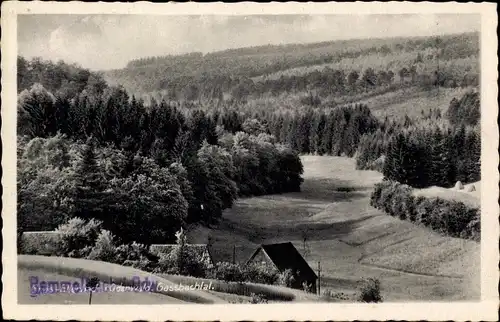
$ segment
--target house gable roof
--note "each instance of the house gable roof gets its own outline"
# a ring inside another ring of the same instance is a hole
[[[253,254],[250,258],[247,263],[248,263],[257,255],[260,250],[264,251],[274,264],[281,272],[287,269],[291,269],[293,271],[299,271],[301,276],[313,278],[317,278],[316,274],[301,255],[291,242],[285,242],[287,243],[268,244],[264,244],[259,247]]]

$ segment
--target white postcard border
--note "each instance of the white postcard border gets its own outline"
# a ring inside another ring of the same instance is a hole
[[[5,318],[19,319],[84,320],[272,320],[379,320],[394,319],[417,320],[498,320],[498,243],[499,237],[498,214],[498,133],[497,118],[498,112],[497,95],[497,27],[496,4],[408,2],[304,3],[293,2],[260,4],[247,2],[234,4],[216,3],[205,4],[191,3],[152,4],[148,2],[120,3],[42,2],[2,2],[2,94],[2,130],[3,206],[2,210],[3,226],[3,284],[2,305]],[[141,14],[192,15],[210,14],[225,15],[276,14],[355,14],[450,13],[454,14],[477,13],[481,15],[481,73],[482,141],[481,168],[482,173],[481,190],[481,302],[419,303],[343,304],[339,303],[317,304],[271,304],[255,306],[250,304],[206,305],[94,305],[90,308],[84,305],[17,305],[17,266],[15,217],[16,209],[16,107],[17,14],[58,14]]]

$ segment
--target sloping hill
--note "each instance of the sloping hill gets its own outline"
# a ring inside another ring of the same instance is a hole
[[[67,281],[76,282],[95,276],[105,283],[129,286],[133,285],[133,279],[137,277],[142,281],[146,280],[157,283],[162,288],[137,292],[133,291],[119,292],[93,292],[92,303],[97,304],[174,304],[197,303],[205,304],[212,303],[250,303],[252,294],[264,295],[271,302],[318,302],[323,300],[314,294],[307,293],[302,291],[275,285],[268,285],[253,283],[239,283],[177,275],[153,274],[129,267],[98,261],[73,258],[51,257],[27,255],[18,255],[18,300],[20,304],[87,304],[89,299],[89,292],[63,292],[48,294],[41,294],[33,293],[32,279],[36,278],[38,282],[47,281],[63,282]],[[174,289],[166,289],[172,286],[190,287],[198,285],[205,288],[192,290]]]
[[[61,304],[69,301],[79,303],[83,300],[88,299],[88,295],[71,293],[47,294],[34,297],[30,297],[30,278],[35,275],[41,281],[64,281],[94,277],[98,277],[100,281],[131,286],[135,277],[139,277],[143,282],[146,278],[150,281],[155,281],[162,284],[162,289],[177,286],[173,282],[133,268],[105,262],[73,258],[51,257],[28,255],[18,255],[18,301],[22,303],[26,302],[30,303]],[[138,298],[122,293],[115,292],[107,294],[105,292],[97,294],[98,300],[102,304],[119,303],[123,300],[135,304],[139,303],[148,304],[189,302],[194,303],[225,303],[222,299],[202,290],[180,290],[175,289],[166,291],[160,290],[152,293],[144,292],[134,293]]]
[[[356,39],[307,44],[295,44],[242,48],[204,54],[200,53],[193,53],[182,55],[144,58],[131,61],[124,69],[105,71],[104,76],[109,84],[120,84],[132,93],[139,95],[147,93],[167,93],[170,99],[183,98],[189,100],[196,100],[209,97],[218,98],[221,91],[229,95],[240,90],[259,96],[270,87],[279,92],[286,86],[283,82],[272,82],[282,78],[297,77],[291,83],[306,83],[307,91],[320,89],[326,80],[317,81],[320,75],[325,76],[334,69],[341,70],[345,77],[355,69],[361,81],[365,69],[372,68],[376,72],[392,71],[393,75],[390,83],[400,83],[399,72],[404,68],[408,70],[414,65],[416,75],[432,77],[438,68],[448,81],[461,83],[467,78],[477,77],[479,70],[479,41],[478,32],[453,35],[443,35],[438,43],[435,37],[420,37],[373,39]],[[339,79],[339,74],[329,74],[326,79]],[[385,83],[386,75],[381,75],[380,82]],[[403,81],[409,78],[409,74],[402,77]],[[342,83],[350,82],[345,78]]]
[[[471,88],[433,88],[429,90],[425,90],[417,87],[405,88],[360,100],[360,103],[367,104],[374,115],[382,119],[386,116],[393,118],[401,118],[407,115],[410,117],[420,116],[422,111],[427,113],[432,108],[438,108],[444,114],[448,108],[451,100],[462,96]]]
[[[320,260],[322,271],[321,288],[354,294],[362,277],[375,277],[380,279],[384,298],[388,301],[423,300],[471,300],[480,296],[480,243],[441,236],[423,227],[388,216],[369,206],[369,197],[373,184],[382,179],[378,172],[356,170],[352,159],[337,157],[303,156],[305,171],[302,192],[250,198],[239,200],[235,206],[224,214],[223,222],[219,226],[209,230],[204,228],[204,234],[198,234],[200,229],[191,230],[190,237],[194,242],[205,242],[210,235],[220,255],[231,261],[234,246],[252,250],[258,243],[292,241],[314,270]],[[244,252],[237,252],[236,257],[245,257]]]

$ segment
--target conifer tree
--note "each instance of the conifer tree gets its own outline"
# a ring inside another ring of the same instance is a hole
[[[326,120],[324,112],[315,112],[314,115],[310,135],[310,153],[316,153],[321,155],[320,148],[323,140],[322,135],[325,126]]]
[[[77,166],[75,175],[76,177],[75,215],[78,217],[85,219],[90,219],[92,218],[101,219],[104,214],[106,201],[104,197],[104,191],[106,187],[105,179],[101,170],[97,164],[95,149],[95,141],[93,138],[89,138],[86,143],[82,154],[82,157]]]

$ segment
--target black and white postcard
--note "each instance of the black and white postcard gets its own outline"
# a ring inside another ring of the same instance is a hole
[[[496,4],[391,2],[383,3],[164,3],[2,2],[2,45],[3,291],[2,303],[5,319],[83,320],[498,320],[498,137]]]

